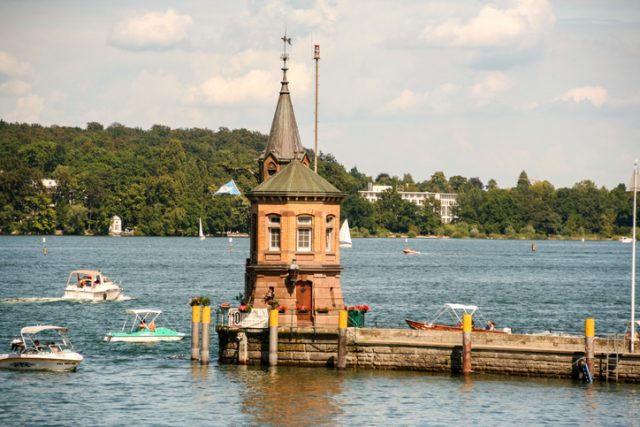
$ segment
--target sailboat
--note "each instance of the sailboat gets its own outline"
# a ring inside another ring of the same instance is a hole
[[[204,231],[203,233],[202,221],[200,217],[199,220],[199,238],[200,240],[204,240],[205,238]]]
[[[351,248],[352,244],[350,232],[348,223],[348,219],[345,219],[340,229],[339,233],[340,247],[345,248]]]

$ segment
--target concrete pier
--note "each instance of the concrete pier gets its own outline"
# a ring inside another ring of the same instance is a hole
[[[346,328],[345,368],[406,370],[443,373],[462,373],[460,332],[424,331],[405,329]],[[483,374],[574,379],[579,379],[580,370],[577,362],[585,357],[585,336],[547,336],[512,334],[493,334],[472,332],[473,352],[473,375]],[[278,366],[338,367],[338,350],[339,328],[293,328],[281,327],[279,331]],[[629,353],[623,339],[616,340],[594,337],[593,344],[594,351],[592,375],[596,381],[616,378],[621,382],[640,383],[640,351]],[[269,334],[267,329],[243,329],[218,326],[219,352],[219,363],[260,365],[267,363],[263,356],[268,350]],[[618,356],[615,366],[611,362],[611,355],[617,352]]]

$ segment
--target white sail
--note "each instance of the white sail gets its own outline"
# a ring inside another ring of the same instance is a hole
[[[205,238],[204,231],[203,233],[202,221],[200,217],[199,220],[199,236],[200,240],[204,240]]]
[[[340,247],[347,248],[351,248],[352,244],[348,221],[346,218],[340,229],[339,236],[340,243]]]

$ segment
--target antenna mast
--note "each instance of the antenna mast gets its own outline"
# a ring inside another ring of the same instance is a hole
[[[315,87],[315,146],[314,153],[315,151],[314,168],[314,172],[318,173],[317,172],[318,164],[318,76],[320,53],[320,45],[315,43],[314,48],[314,55],[316,76]]]

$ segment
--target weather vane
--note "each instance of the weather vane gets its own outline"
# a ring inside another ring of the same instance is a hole
[[[281,58],[284,62],[286,68],[286,61],[288,60],[289,56],[286,51],[286,47],[288,43],[291,47],[291,41],[292,41],[291,37],[287,37],[286,30],[285,28],[285,31],[284,36],[280,38],[283,42],[284,48],[284,52],[281,56]]]

